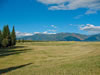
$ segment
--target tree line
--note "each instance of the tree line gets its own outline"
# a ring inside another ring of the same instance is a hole
[[[13,46],[16,44],[16,35],[14,25],[11,33],[8,25],[5,25],[3,28],[3,30],[0,30],[0,48],[12,47]]]

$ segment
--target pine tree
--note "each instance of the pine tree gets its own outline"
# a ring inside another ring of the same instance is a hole
[[[3,31],[3,33],[2,38],[3,36],[2,45],[3,47],[7,47],[8,43],[7,36],[7,26],[4,26]]]
[[[2,46],[2,33],[0,29],[0,49]]]
[[[6,38],[7,34],[6,27],[5,25],[3,28],[3,39]]]
[[[7,24],[5,27],[4,25],[3,31],[3,35],[2,46],[5,47],[11,46],[11,39],[9,27]]]
[[[6,47],[4,48],[15,45],[16,43],[16,36],[14,26],[12,31],[10,35],[10,33],[9,26],[7,25],[5,26],[4,27],[2,33],[0,30],[0,47]]]
[[[7,24],[6,28],[7,34],[6,38],[7,36],[8,46],[11,46],[11,37],[9,27]]]
[[[12,46],[16,44],[16,35],[14,25],[13,28],[11,35],[11,42]]]

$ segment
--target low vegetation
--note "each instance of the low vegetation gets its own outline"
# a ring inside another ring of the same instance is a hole
[[[0,75],[100,75],[100,42],[66,42],[61,41],[63,42],[27,42],[21,43],[23,42],[17,43],[17,44],[15,48],[10,48],[1,50],[0,53]]]

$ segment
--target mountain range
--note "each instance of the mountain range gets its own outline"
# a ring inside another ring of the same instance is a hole
[[[58,33],[56,34],[35,34],[31,36],[28,36],[20,38],[21,39],[27,40],[40,41],[100,41],[100,34],[92,35],[87,35],[75,33]]]
[[[100,34],[95,34],[97,35],[92,35],[84,40],[85,41],[100,41]]]

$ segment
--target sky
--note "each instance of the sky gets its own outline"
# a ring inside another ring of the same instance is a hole
[[[0,0],[0,29],[2,29],[4,25],[8,24],[11,30],[14,24],[16,30],[16,34],[20,36],[27,36],[39,33],[48,34],[54,34],[64,32],[76,33],[85,34],[93,34],[100,33],[100,0]]]

